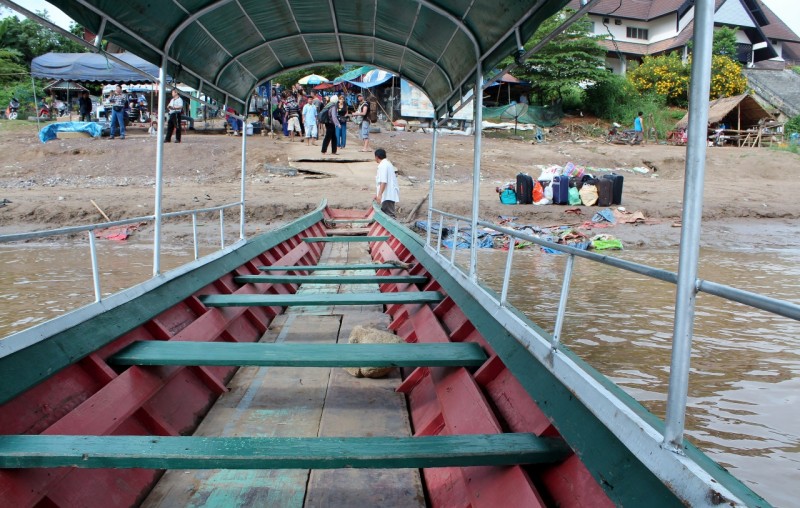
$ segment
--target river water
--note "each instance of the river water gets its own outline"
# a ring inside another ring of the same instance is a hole
[[[797,506],[796,494],[800,471],[800,323],[702,293],[697,300],[686,436],[776,506]],[[663,419],[665,410],[676,286],[576,258],[561,341]],[[0,338],[94,301],[88,249],[85,242],[56,245],[0,245]],[[724,252],[705,249],[701,251],[700,278],[800,303],[800,250],[761,249]],[[553,330],[566,257],[530,250],[516,252],[509,301],[549,332]],[[124,243],[98,242],[102,293],[106,295],[148,279],[152,271],[151,246],[131,241]],[[677,251],[628,250],[614,253],[617,257],[677,272]],[[479,256],[480,279],[499,293],[506,257],[502,251],[482,251]],[[163,272],[193,259],[191,245],[167,247],[161,258]]]

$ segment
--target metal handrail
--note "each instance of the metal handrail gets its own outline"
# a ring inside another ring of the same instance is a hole
[[[522,233],[484,221],[477,221],[479,225],[515,238],[527,241],[571,255],[588,259],[603,264],[632,272],[669,283],[677,284],[678,277],[677,273],[605,255],[599,254],[552,242],[533,236]],[[695,284],[697,291],[709,294],[795,320],[800,320],[800,305],[698,278]],[[460,221],[469,221],[469,218],[434,209],[434,213]]]
[[[34,232],[0,235],[0,243],[6,243],[88,232],[93,284],[96,302],[101,302],[100,278],[95,241],[93,231],[100,229],[105,229],[113,227],[157,220],[155,215],[145,216],[109,222],[53,229]],[[213,207],[171,212],[161,214],[161,218],[170,218],[191,215],[192,219],[194,260],[199,258],[199,252],[197,226],[197,214],[219,212],[220,236],[220,249],[224,249],[224,210],[231,208],[243,206],[243,201]]]

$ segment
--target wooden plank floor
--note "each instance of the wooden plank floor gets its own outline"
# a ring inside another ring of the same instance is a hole
[[[229,385],[230,391],[220,398],[195,434],[215,436],[410,436],[410,427],[404,396],[394,391],[400,383],[399,372],[383,379],[356,379],[341,369],[318,368],[248,367],[239,370]],[[314,471],[300,470],[216,470],[168,471],[141,506],[150,507],[242,506],[291,507],[354,506],[411,507],[424,506],[424,495],[418,470],[335,469]],[[358,324],[386,328],[388,320],[380,305],[292,307],[283,315],[277,317],[263,337],[262,342],[291,342],[346,343],[352,328]],[[326,245],[321,261],[327,264],[370,263],[366,243],[334,243]],[[328,284],[302,284],[299,293],[379,292],[376,284],[353,284],[340,286]],[[366,272],[328,271],[329,276],[361,274]]]

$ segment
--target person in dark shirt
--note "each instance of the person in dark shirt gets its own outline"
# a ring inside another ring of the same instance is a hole
[[[92,103],[91,99],[88,92],[84,91],[79,99],[79,121],[86,122],[91,121]]]

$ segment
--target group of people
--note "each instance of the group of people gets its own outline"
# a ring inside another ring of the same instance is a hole
[[[307,95],[301,86],[297,85],[290,90],[275,93],[270,101],[254,93],[249,103],[247,114],[260,117],[265,124],[271,120],[280,124],[284,135],[294,141],[295,136],[305,140],[308,145],[317,145],[320,135],[323,135],[322,152],[326,154],[329,146],[333,155],[347,145],[347,124],[352,121],[357,125],[360,139],[363,144],[360,151],[369,152],[370,104],[361,93],[357,95],[357,101],[353,107],[349,105],[345,95],[330,95],[326,97],[313,90]],[[235,117],[232,109],[228,109],[227,120],[235,135],[239,135],[243,128],[243,121]]]
[[[114,92],[108,97],[108,103],[111,107],[110,126],[110,134],[108,139],[112,140],[116,138],[118,134],[120,139],[125,139],[126,132],[125,125],[125,108],[131,99],[123,91],[121,85],[116,85]],[[171,99],[167,105],[168,123],[165,142],[170,144],[174,132],[176,143],[180,143],[182,131],[181,118],[184,106],[184,103],[180,96],[177,88],[173,88],[171,92]],[[88,94],[84,94],[88,103],[80,102],[80,108],[81,120],[83,121],[84,116],[90,117],[91,113],[91,102],[88,98]],[[80,101],[84,101],[83,97]]]

